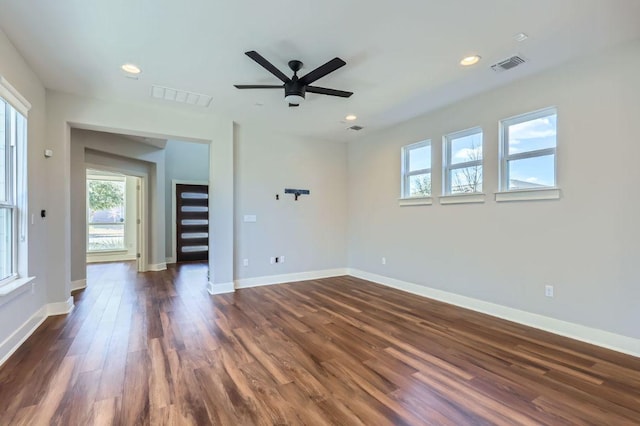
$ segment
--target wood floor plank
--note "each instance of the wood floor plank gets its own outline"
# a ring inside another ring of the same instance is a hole
[[[232,294],[212,296],[206,292],[207,264],[195,263],[177,264],[162,272],[136,273],[135,263],[89,264],[86,290],[73,293],[76,307],[70,315],[48,318],[0,369],[0,425],[281,425],[601,425],[640,425],[640,359],[432,300],[426,299],[351,277],[340,277],[239,290]]]

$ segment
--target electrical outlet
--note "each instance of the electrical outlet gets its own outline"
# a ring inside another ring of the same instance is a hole
[[[248,259],[244,259],[243,261],[243,265],[246,267],[249,266],[249,261]]]
[[[382,265],[386,265],[386,257],[382,257],[381,262]]]
[[[272,257],[271,256],[270,261],[271,264],[275,264],[276,262],[276,257]]]
[[[545,285],[545,296],[548,297],[554,297],[554,286],[552,285]]]

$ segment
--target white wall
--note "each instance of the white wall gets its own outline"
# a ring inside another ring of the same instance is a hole
[[[165,151],[157,147],[133,141],[120,135],[79,129],[71,129],[70,164],[70,184],[72,189],[70,194],[71,234],[71,249],[70,253],[71,267],[71,281],[77,281],[86,278],[86,192],[85,187],[86,183],[85,172],[87,165],[102,165],[122,172],[141,173],[148,176],[148,213],[146,219],[146,225],[148,230],[147,255],[147,263],[153,265],[164,264],[165,260],[164,232],[165,228],[164,206],[165,192]]]
[[[640,109],[639,95],[640,43],[636,43],[529,78],[459,103],[349,144],[349,267],[635,338],[640,338],[640,289],[637,266],[640,249],[640,203],[637,190],[640,179],[640,135],[637,126]],[[433,139],[433,188],[441,188],[441,138],[445,133],[481,125],[484,131],[484,189],[488,199],[484,204],[450,205],[399,207],[401,146],[428,138]],[[498,119],[556,105],[558,109],[558,183],[562,190],[562,199],[551,201],[496,203],[492,197],[498,186]],[[544,284],[555,284],[555,298],[544,298]],[[380,264],[384,255],[388,264]]]
[[[172,258],[173,254],[172,231],[172,180],[197,181],[208,182],[209,170],[209,144],[169,140],[166,145],[165,166],[165,212],[166,224],[165,228],[166,248],[166,258]],[[170,260],[175,262],[175,258]]]
[[[51,193],[47,178],[51,172],[51,162],[46,160],[43,155],[46,144],[45,133],[46,112],[45,97],[45,90],[41,82],[1,30],[0,31],[0,74],[32,104],[28,119],[28,205],[29,215],[34,214],[34,223],[28,227],[28,276],[36,276],[34,290],[0,297],[0,361],[45,315],[40,309],[47,301],[47,286],[51,285],[46,264],[48,246],[47,231],[50,225],[50,218],[40,219],[40,210],[48,208],[49,200],[57,195]]]
[[[235,278],[240,279],[346,267],[347,196],[346,187],[346,145],[341,143],[303,140],[247,126],[236,126],[235,194],[236,204],[236,239]],[[303,195],[295,202],[292,194],[284,194],[284,188],[309,189],[311,195]],[[285,263],[272,265],[269,261],[271,256],[285,256]],[[243,215],[257,215],[257,223],[243,223]],[[243,259],[249,259],[249,267],[243,266]],[[276,194],[280,195],[280,200],[275,199]]]

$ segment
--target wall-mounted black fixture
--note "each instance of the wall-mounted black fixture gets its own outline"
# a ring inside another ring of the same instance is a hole
[[[294,194],[295,198],[296,202],[297,201],[299,196],[302,195],[309,195],[311,191],[302,189],[295,189],[287,188],[283,191],[286,193],[289,193]]]
[[[41,210],[40,214],[41,216],[41,218],[46,218],[46,210],[42,209],[44,210]]]
[[[276,194],[275,199],[278,200],[279,200],[279,194]]]

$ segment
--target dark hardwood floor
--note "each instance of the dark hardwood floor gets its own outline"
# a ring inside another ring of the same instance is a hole
[[[387,425],[582,424],[615,425],[640,424],[640,359],[603,349],[349,277],[335,278],[241,290],[229,295],[211,296],[205,292],[206,265],[188,264],[157,273],[137,274],[133,264],[90,264],[87,289],[75,294],[76,308],[71,315],[49,318],[0,369],[0,425],[82,425],[187,424],[250,425],[293,424]]]

